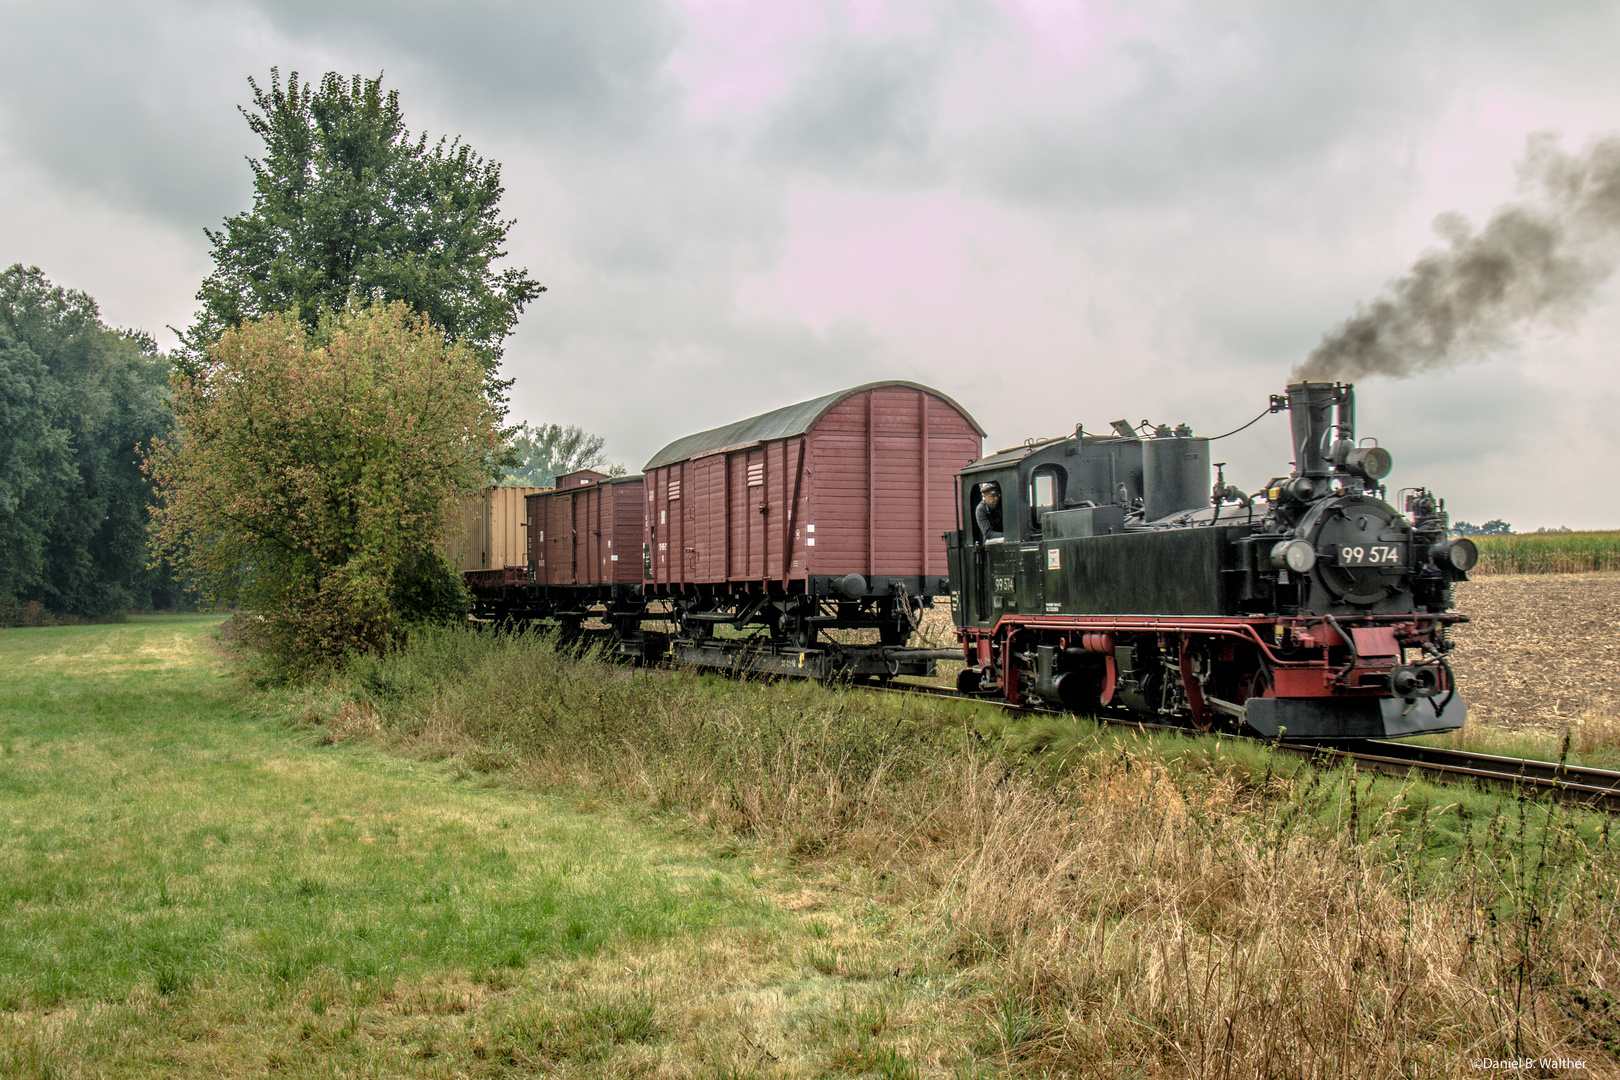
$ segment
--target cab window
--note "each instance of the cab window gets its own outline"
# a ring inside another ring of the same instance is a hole
[[[1062,502],[1065,476],[1062,469],[1054,465],[1046,465],[1037,468],[1030,477],[1029,502],[1031,527],[1037,531],[1041,530],[1041,519],[1044,514],[1059,508]]]

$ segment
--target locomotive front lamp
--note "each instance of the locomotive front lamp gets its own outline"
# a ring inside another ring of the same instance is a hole
[[[1477,545],[1467,537],[1455,537],[1436,544],[1430,551],[1436,562],[1462,572],[1467,572],[1477,565],[1479,555]]]
[[[1344,465],[1350,472],[1376,482],[1388,475],[1392,468],[1392,455],[1382,447],[1373,446],[1356,448],[1348,452]]]
[[[1305,573],[1312,569],[1316,562],[1316,553],[1310,542],[1300,539],[1283,541],[1274,545],[1270,553],[1271,562],[1277,569],[1285,569],[1298,573]]]

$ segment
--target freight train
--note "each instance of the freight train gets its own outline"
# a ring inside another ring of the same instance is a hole
[[[929,675],[943,658],[962,661],[958,690],[1019,705],[1127,713],[1158,722],[1306,740],[1390,737],[1456,729],[1467,716],[1448,663],[1453,587],[1478,560],[1472,541],[1450,536],[1443,502],[1425,488],[1401,492],[1397,510],[1381,484],[1393,462],[1387,449],[1356,438],[1353,386],[1300,382],[1270,400],[1269,411],[1289,413],[1293,469],[1252,494],[1227,483],[1206,439],[1180,427],[1115,424],[1110,432],[1038,441],[980,458],[983,432],[965,409],[938,391],[908,382],[871,383],[677,440],[656,454],[639,477],[573,473],[549,491],[526,492],[526,564],[468,572],[482,618],[551,620],[570,633],[595,617],[623,656],[767,673],[855,679]],[[907,646],[923,610],[949,596],[958,644],[952,649]]]

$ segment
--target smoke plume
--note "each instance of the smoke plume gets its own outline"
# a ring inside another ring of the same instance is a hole
[[[1329,334],[1292,373],[1295,380],[1352,380],[1373,375],[1409,376],[1479,358],[1507,345],[1518,331],[1537,321],[1563,321],[1578,315],[1593,292],[1615,269],[1620,241],[1620,135],[1603,135],[1578,155],[1564,152],[1553,134],[1532,135],[1518,170],[1523,197],[1498,209],[1478,233],[1460,214],[1448,213],[1436,218],[1435,229],[1449,246],[1423,254],[1407,274]]]

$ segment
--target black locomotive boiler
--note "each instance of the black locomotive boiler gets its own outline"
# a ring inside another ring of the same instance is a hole
[[[1040,700],[1083,712],[1105,707],[1204,730],[1217,726],[1294,739],[1328,740],[1401,736],[1460,728],[1467,714],[1446,659],[1449,627],[1465,618],[1451,610],[1451,588],[1476,563],[1478,550],[1465,538],[1450,538],[1443,503],[1423,488],[1406,491],[1401,510],[1388,503],[1380,483],[1392,466],[1388,451],[1356,441],[1352,385],[1302,381],[1271,399],[1271,412],[1289,411],[1294,460],[1292,472],[1251,495],[1227,484],[1219,465],[1212,484],[1209,441],[1184,428],[1141,431],[1119,421],[1110,435],[1084,433],[1009,450],[975,462],[957,474],[958,530],[945,534],[957,631],[967,665],[959,687],[1016,703]],[[976,513],[990,488],[1000,488],[1000,536],[984,534],[993,514]]]

